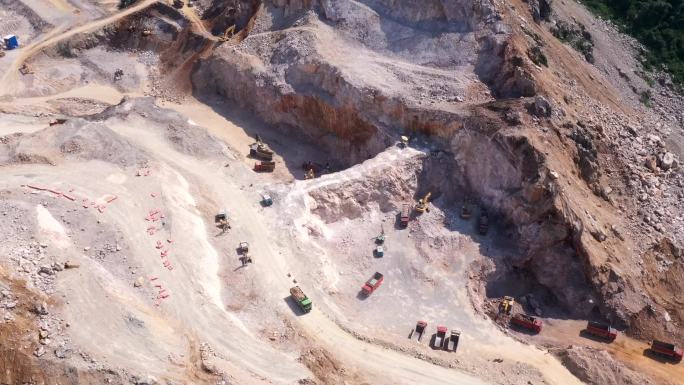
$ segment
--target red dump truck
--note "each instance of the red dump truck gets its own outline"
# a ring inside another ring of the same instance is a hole
[[[653,353],[667,358],[673,361],[678,362],[682,361],[683,356],[683,352],[681,348],[679,348],[673,344],[656,340],[654,340],[651,345],[650,350]]]
[[[400,223],[402,227],[407,227],[409,222],[410,209],[410,205],[408,204],[404,204],[401,211],[400,216]]]
[[[427,321],[426,321],[421,320],[417,322],[415,329],[415,335],[417,336],[417,340],[420,341],[422,338],[424,333],[427,326]]]
[[[273,161],[259,161],[255,163],[254,170],[255,171],[261,172],[262,171],[266,172],[270,172],[274,171],[275,166],[275,162]]]
[[[585,330],[587,333],[613,342],[616,338],[618,333],[616,329],[613,328],[609,325],[601,323],[589,321]]]
[[[528,315],[519,313],[513,316],[510,321],[513,325],[538,333],[542,330],[542,321],[535,317]]]
[[[440,350],[444,348],[446,338],[446,334],[448,330],[447,327],[441,325],[437,327],[437,332],[435,336],[433,347],[435,349],[440,349]]]
[[[376,272],[371,279],[370,279],[363,285],[362,290],[363,294],[368,295],[369,295],[375,291],[382,283],[384,279],[384,277],[382,273]]]

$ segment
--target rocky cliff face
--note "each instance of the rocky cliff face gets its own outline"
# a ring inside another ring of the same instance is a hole
[[[498,220],[510,227],[521,251],[505,263],[526,271],[551,292],[559,304],[574,316],[585,317],[596,310],[620,325],[628,325],[650,302],[641,295],[640,270],[635,259],[618,257],[630,251],[625,232],[616,228],[621,219],[595,192],[600,190],[601,171],[600,160],[608,150],[583,127],[569,122],[562,107],[543,98],[507,99],[533,96],[540,92],[557,92],[557,87],[529,53],[533,46],[541,52],[542,37],[526,27],[517,28],[520,18],[495,1],[470,2],[465,1],[319,0],[267,0],[253,18],[253,30],[241,43],[223,45],[199,65],[193,76],[194,89],[198,95],[218,94],[289,133],[299,135],[329,150],[338,161],[351,165],[381,152],[403,135],[428,137],[429,144],[449,157],[448,166],[426,179],[433,182],[448,169],[449,175],[438,183],[448,206],[462,201],[455,191],[468,191],[490,209]],[[574,72],[575,60],[562,57],[558,66]],[[547,1],[539,5],[540,16],[548,16]]]
[[[196,89],[205,92],[214,91],[256,112],[268,122],[293,127],[308,137],[339,153],[348,163],[355,163],[381,151],[401,134],[410,131],[435,132],[457,126],[460,119],[459,103],[465,99],[470,87],[483,87],[472,70],[481,49],[476,29],[488,24],[478,15],[495,13],[493,6],[486,8],[471,5],[458,7],[458,2],[434,2],[393,7],[392,1],[369,1],[366,6],[353,1],[287,2],[265,2],[263,12],[257,15],[253,33],[237,46],[224,46],[200,66],[193,79]]]
[[[402,134],[424,134],[453,156],[454,173],[442,187],[448,197],[451,187],[469,191],[516,228],[523,252],[518,264],[535,272],[540,282],[556,293],[561,303],[579,313],[586,313],[592,309],[592,287],[586,283],[582,262],[573,249],[569,212],[560,210],[553,183],[545,169],[543,155],[517,128],[507,129],[499,116],[487,108],[471,107],[472,99],[491,100],[491,93],[516,96],[533,95],[536,91],[533,80],[514,43],[507,39],[508,28],[498,21],[502,18],[492,3],[477,3],[453,1],[403,2],[401,7],[388,0],[365,1],[366,9],[360,11],[358,2],[344,1],[302,2],[266,2],[263,13],[258,15],[252,35],[236,46],[224,46],[200,66],[193,79],[196,91],[215,92],[256,113],[264,119],[328,148],[349,165],[374,155],[393,143]],[[442,40],[452,41],[451,50],[445,52]],[[412,49],[403,40],[418,42]],[[557,271],[558,261],[563,261],[564,269]],[[449,196],[451,202],[460,201],[461,197]]]

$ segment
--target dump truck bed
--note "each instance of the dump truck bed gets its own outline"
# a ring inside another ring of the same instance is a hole
[[[617,331],[609,325],[597,322],[593,322],[589,321],[586,328],[586,331],[591,334],[597,336],[609,339],[615,339],[617,335]]]
[[[450,336],[447,342],[447,350],[450,351],[456,351],[460,339],[461,331],[452,329]]]
[[[681,361],[683,356],[682,350],[675,345],[671,343],[655,340],[651,343],[651,350],[656,353],[669,357],[676,361]]]
[[[307,297],[303,292],[299,286],[295,286],[290,289],[290,293],[295,300],[299,302],[307,298]]]
[[[531,316],[524,314],[515,314],[511,319],[511,323],[520,327],[538,332],[540,332],[542,327],[542,321]]]
[[[254,168],[255,171],[273,171],[275,167],[275,162],[273,161],[259,161],[261,162],[256,162]]]
[[[376,272],[371,279],[370,279],[366,282],[362,288],[362,292],[368,295],[375,291],[382,283],[384,279],[384,277],[382,273]]]

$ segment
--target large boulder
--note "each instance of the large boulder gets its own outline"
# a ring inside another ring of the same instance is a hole
[[[534,20],[538,23],[542,21],[549,21],[551,14],[552,10],[551,8],[552,0],[529,0],[529,4]]]
[[[550,103],[547,99],[542,96],[536,96],[533,103],[531,106],[531,112],[536,116],[542,118],[546,117],[550,117],[552,113],[552,108]]]
[[[572,132],[571,137],[576,142],[577,156],[575,160],[580,170],[581,176],[587,183],[592,184],[598,181],[600,174],[598,155],[598,151],[593,142],[593,139],[587,130],[578,127]]]

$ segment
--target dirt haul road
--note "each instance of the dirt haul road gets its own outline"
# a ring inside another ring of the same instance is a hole
[[[84,260],[80,275],[69,275],[60,284],[70,302],[65,308],[66,319],[79,328],[72,328],[72,340],[97,356],[106,356],[111,363],[157,375],[182,375],[184,371],[160,365],[170,351],[179,356],[185,353],[188,346],[206,342],[228,360],[222,368],[239,378],[259,378],[286,384],[311,375],[309,371],[296,361],[296,355],[274,350],[264,345],[244,322],[226,309],[221,297],[222,285],[218,272],[223,256],[212,246],[205,222],[211,214],[197,210],[207,200],[221,207],[228,207],[235,224],[233,230],[239,238],[253,240],[250,247],[259,260],[255,266],[259,291],[269,303],[263,305],[288,315],[290,309],[282,302],[292,284],[288,266],[296,264],[295,247],[269,228],[255,201],[256,192],[242,188],[247,184],[263,185],[269,181],[264,175],[256,175],[237,159],[230,162],[231,167],[226,169],[220,161],[200,158],[181,153],[161,134],[166,127],[155,125],[132,113],[128,118],[107,121],[110,128],[147,153],[153,160],[154,177],[146,180],[125,175],[119,168],[99,162],[69,163],[68,167],[13,166],[3,184],[8,188],[28,183],[76,186],[79,193],[94,197],[115,194],[120,198],[106,210],[105,218],[122,231],[122,239],[130,248],[129,255],[149,256],[134,262],[144,271],[159,278],[172,297],[162,302],[159,312],[130,287],[124,284],[109,270]],[[341,329],[327,314],[316,307],[312,313],[296,318],[297,326],[349,367],[380,384],[483,384],[487,382],[455,370],[442,367],[375,345],[363,342]],[[489,325],[487,329],[496,336],[497,346],[474,344],[480,351],[517,361],[525,362],[539,369],[550,384],[580,384],[555,359],[539,350],[513,341]],[[149,255],[152,241],[146,234],[144,218],[149,208],[159,206],[167,213],[171,226],[162,236],[176,239],[172,249],[173,273],[163,269],[158,258]],[[295,191],[305,191],[308,186],[324,183],[337,183],[340,179],[363,178],[367,168],[383,167],[402,158],[416,155],[415,151],[398,152],[390,150],[368,164],[309,182],[295,182]],[[124,318],[130,313],[146,326],[132,334],[128,323],[110,321]],[[83,314],[97,315],[85,322],[79,321]],[[160,201],[149,197],[150,191],[158,191]],[[237,133],[239,144],[243,142],[242,133]]]
[[[142,121],[138,124],[128,122],[114,128],[117,132],[156,154],[156,158],[168,163],[189,179],[196,181],[210,191],[218,202],[225,202],[245,238],[260,240],[250,245],[254,255],[259,255],[257,267],[264,287],[258,289],[263,293],[271,293],[274,300],[282,306],[281,296],[293,285],[288,277],[288,266],[297,262],[286,260],[298,258],[289,251],[296,248],[283,245],[284,239],[267,239],[267,235],[274,233],[260,221],[261,217],[254,202],[255,192],[248,196],[235,184],[231,184],[219,165],[209,165],[174,151],[163,138],[146,138],[137,130],[130,127],[142,126]],[[318,337],[318,342],[337,355],[346,363],[351,363],[392,383],[439,384],[453,384],[455,379],[464,384],[480,384],[485,382],[453,370],[445,369],[399,353],[360,341],[344,331],[322,312],[317,309],[311,313],[297,318],[299,325],[312,335]],[[481,347],[484,351],[514,360],[528,363],[541,371],[546,379],[552,384],[581,384],[557,360],[537,349],[515,342],[489,325],[490,332],[498,336],[493,343]],[[359,167],[338,174],[308,182],[297,182],[301,187],[307,184],[334,183],[336,179],[363,178],[363,172],[359,173]],[[412,151],[398,152],[390,150],[388,154],[381,154],[374,161],[379,165],[393,164],[390,160],[414,155]],[[240,180],[246,183],[255,178],[250,170],[243,170]],[[216,287],[212,292],[218,297],[220,288]],[[279,253],[271,245],[278,245]]]
[[[291,283],[287,276],[286,262],[270,246],[271,242],[264,238],[271,232],[258,221],[259,216],[254,211],[254,199],[248,199],[237,186],[229,183],[218,164],[206,164],[174,151],[162,137],[147,137],[126,123],[114,128],[119,133],[131,140],[135,140],[147,150],[155,154],[158,159],[168,163],[182,174],[192,174],[192,179],[204,186],[221,202],[230,203],[231,217],[241,226],[241,234],[249,239],[260,239],[250,245],[253,254],[259,256],[258,265],[264,286],[259,290],[265,293],[272,293],[274,300],[284,306],[280,300],[284,293],[288,293]],[[436,366],[423,361],[411,358],[390,350],[364,343],[344,332],[333,322],[317,309],[306,316],[298,318],[299,324],[312,335],[319,337],[319,341],[331,351],[335,352],[345,362],[352,362],[359,367],[386,379],[384,383],[429,384],[451,384],[455,381],[460,383],[477,385],[486,383],[468,375]],[[206,293],[218,301],[220,286],[211,284]],[[263,362],[260,370],[273,369],[274,362]],[[205,232],[203,222],[198,218],[196,233]],[[216,281],[210,275],[199,279],[205,281]],[[204,252],[215,254],[214,250],[210,249]],[[259,357],[252,357],[249,361],[257,360]],[[275,373],[268,373],[269,377]]]
[[[150,159],[153,176],[135,179],[130,166],[123,169],[103,161],[72,161],[54,166],[34,165],[9,165],[0,183],[0,188],[11,190],[30,183],[64,187],[76,186],[78,193],[102,201],[107,194],[115,194],[119,199],[96,218],[106,227],[116,228],[129,259],[109,264],[74,255],[83,266],[80,270],[60,273],[59,287],[66,300],[63,317],[75,326],[68,335],[76,345],[115,366],[127,368],[161,377],[185,378],[198,383],[194,366],[205,366],[204,371],[223,371],[238,379],[236,383],[293,383],[313,374],[299,359],[303,349],[270,346],[262,330],[250,324],[249,318],[225,304],[227,274],[221,269],[233,259],[212,237],[211,217],[216,207],[228,207],[234,226],[227,238],[250,241],[257,263],[236,274],[248,271],[257,294],[254,307],[266,308],[269,316],[284,318],[309,339],[310,346],[323,347],[351,371],[373,384],[483,384],[491,382],[360,340],[340,327],[341,312],[333,306],[334,300],[305,269],[294,270],[299,283],[314,300],[314,311],[295,318],[283,300],[293,283],[290,275],[294,266],[301,265],[299,252],[308,252],[269,219],[256,202],[258,191],[273,185],[274,175],[255,175],[239,156],[252,139],[232,122],[216,117],[208,130],[225,141],[228,166],[223,157],[197,156],[181,151],[162,134],[168,127],[132,113],[130,117],[109,119],[107,125]],[[524,364],[541,372],[547,384],[580,384],[550,353],[512,340],[487,320],[475,320],[467,301],[462,274],[450,287],[462,299],[454,304],[454,323],[465,328],[464,345],[455,359],[467,361],[463,353]],[[390,149],[356,167],[310,181],[277,185],[294,202],[316,189],[361,180],[407,158],[421,155],[419,151]],[[112,16],[77,27],[69,24],[60,25],[41,40],[18,51],[0,86],[0,94],[11,96],[18,88],[18,67],[35,53],[78,33],[91,31],[155,3],[145,0]],[[45,207],[39,205],[34,208],[44,236],[58,249],[80,251],[83,245],[68,237],[56,218],[60,205]],[[77,97],[115,104],[123,95],[107,86],[92,84],[51,97],[29,98],[12,101],[7,106],[45,105],[51,99]],[[153,239],[147,233],[144,218],[153,207],[159,207],[168,217]],[[171,107],[203,125],[211,108],[200,104]],[[386,282],[383,291],[365,303],[363,311],[380,312],[367,304],[383,295],[408,292],[412,288],[403,282]],[[169,239],[173,271],[162,266],[153,241]],[[136,273],[150,279],[141,290],[134,289],[126,265],[136,266]],[[160,281],[170,298],[161,300],[153,297],[151,276]],[[207,361],[197,358],[198,347],[206,343],[217,353]],[[635,347],[625,360],[651,366]],[[203,34],[207,31],[191,9],[183,9]],[[0,117],[0,133],[17,132],[16,124],[5,124]],[[566,336],[574,330],[557,329],[557,342],[573,341]],[[619,358],[625,349],[608,349]],[[410,311],[396,317],[416,319]],[[384,340],[405,337],[391,332]],[[349,329],[363,328],[360,318]],[[20,129],[32,132],[37,128],[28,124]],[[288,215],[273,208],[270,215]],[[307,209],[304,215],[309,215],[308,207],[296,206],[293,210]],[[429,278],[451,279],[437,273]],[[668,368],[657,371],[665,378]]]
[[[90,32],[102,27],[113,23],[129,15],[144,9],[159,1],[157,0],[143,0],[110,16],[93,21],[79,26],[75,26],[67,22],[55,28],[41,39],[27,46],[19,48],[11,65],[5,69],[5,73],[0,81],[0,97],[15,94],[19,91],[19,70],[26,61],[41,50],[55,44],[81,33]]]

